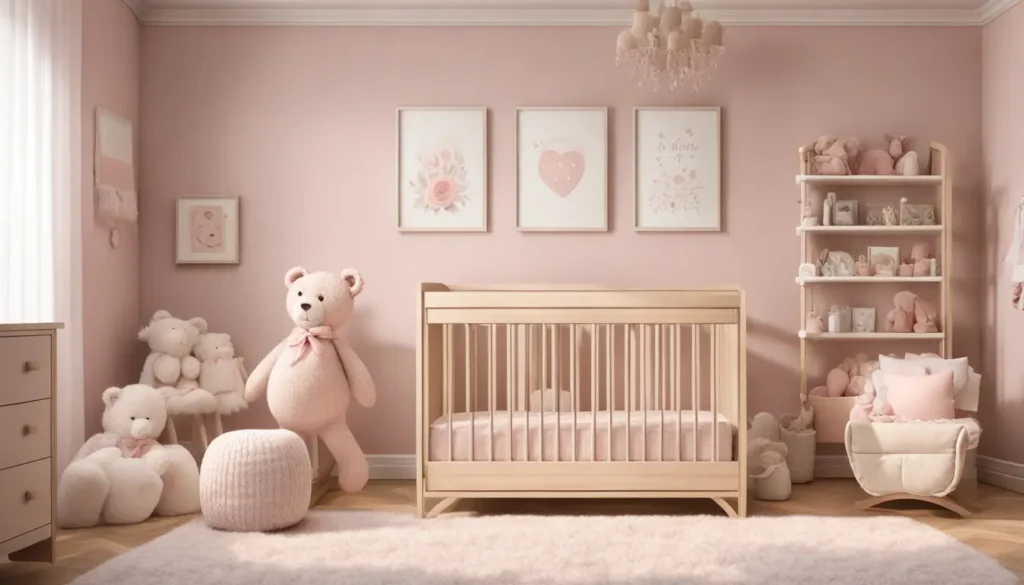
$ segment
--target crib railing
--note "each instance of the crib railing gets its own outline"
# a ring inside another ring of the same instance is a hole
[[[713,288],[692,290],[622,290],[576,287],[463,287],[424,283],[421,290],[417,429],[421,490],[438,493],[537,491],[705,491],[733,495],[745,488],[745,450],[736,446],[745,444],[745,315],[742,290]]]

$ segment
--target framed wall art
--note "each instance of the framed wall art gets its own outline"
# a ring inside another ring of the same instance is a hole
[[[721,109],[717,107],[680,108],[676,107],[654,108],[640,107],[634,109],[634,228],[639,231],[721,231]]]
[[[177,199],[176,222],[176,264],[238,264],[240,260],[239,231],[239,198],[235,196],[215,197],[186,197]]]
[[[406,108],[397,111],[397,149],[398,227],[400,231],[466,231],[481,232],[487,230],[487,108]]]
[[[607,107],[589,108],[521,108],[517,110],[516,127],[517,159],[517,225],[520,231],[608,231],[608,186]]]

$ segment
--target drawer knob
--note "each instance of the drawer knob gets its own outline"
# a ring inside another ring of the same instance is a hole
[[[26,361],[24,364],[24,370],[26,373],[35,371],[40,369],[40,365],[38,361]]]
[[[25,491],[23,495],[23,499],[25,503],[30,503],[34,498],[33,494],[29,491]]]
[[[33,429],[31,425],[26,424],[22,426],[21,432],[22,430],[22,436],[27,436],[32,433]]]

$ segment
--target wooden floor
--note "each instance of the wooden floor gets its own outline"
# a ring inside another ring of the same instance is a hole
[[[909,516],[943,531],[995,558],[1024,581],[1024,495],[981,484],[970,503],[977,514],[968,519],[960,519],[924,504],[901,506],[879,511],[863,512],[854,509],[852,503],[866,497],[853,480],[819,480],[811,484],[795,486],[792,500],[775,503],[751,501],[750,514],[766,516],[798,514],[840,516],[859,516],[876,514],[899,514]],[[154,519],[138,525],[62,531],[58,538],[58,562],[55,566],[11,563],[0,564],[0,585],[63,585],[107,560],[153,539],[195,518],[191,517]],[[711,501],[613,500],[501,500],[497,501],[460,502],[450,513],[463,514],[512,512],[549,515],[568,514],[724,514]],[[339,492],[328,492],[316,506],[322,509],[353,509],[415,512],[414,482],[409,481],[374,481],[360,494],[346,495]]]

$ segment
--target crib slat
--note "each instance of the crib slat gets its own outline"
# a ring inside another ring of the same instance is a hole
[[[489,335],[488,346],[488,406],[490,421],[489,444],[489,461],[494,461],[495,452],[494,437],[494,410],[497,388],[497,359],[496,355],[497,343],[497,329],[495,324],[488,324],[488,331]]]
[[[525,402],[525,412],[526,426],[524,434],[524,461],[530,461],[529,441],[530,429],[530,406],[529,401],[533,378],[532,374],[534,365],[533,354],[533,325],[525,325],[526,341],[526,346],[525,359],[527,383],[524,396]]]
[[[541,325],[541,366],[542,370],[540,392],[540,461],[544,461],[544,436],[545,426],[544,422],[545,408],[543,402],[543,392],[548,386],[547,362],[548,348],[547,338],[548,328],[546,325]]]
[[[718,443],[717,420],[717,396],[719,389],[719,370],[720,366],[717,345],[717,340],[718,326],[714,325],[710,327],[710,340],[711,366],[712,370],[710,379],[711,389],[710,395],[712,416],[712,437],[713,451],[712,460],[718,462]]]
[[[506,326],[506,408],[508,416],[507,439],[507,447],[508,449],[506,461],[513,462],[513,420],[512,416],[514,408],[513,401],[513,391],[517,371],[513,364],[519,363],[514,359],[516,356],[515,332],[517,325],[511,324]]]
[[[470,415],[471,423],[469,437],[469,461],[475,461],[475,411],[473,407],[473,401],[471,393],[475,392],[475,381],[473,378],[473,366],[476,358],[475,337],[475,332],[472,325],[467,323],[465,332],[466,340],[466,345],[465,349],[466,357],[466,410]]]
[[[596,444],[597,442],[597,417],[598,405],[597,390],[599,378],[599,368],[598,349],[600,338],[600,332],[597,324],[591,323],[592,334],[591,341],[591,401],[592,423],[591,429],[592,441],[591,461],[597,462]]]
[[[559,364],[561,360],[561,353],[560,334],[560,325],[551,325],[552,331],[551,351],[552,353],[552,380],[550,385],[554,398],[554,405],[556,421],[554,427],[555,448],[554,461],[560,461],[560,426],[561,422],[560,395],[560,387]]]
[[[691,326],[693,339],[693,347],[691,352],[692,372],[692,405],[694,422],[693,433],[693,461],[698,461],[698,452],[699,432],[698,434],[700,396],[699,395],[700,373],[700,326],[695,324]]]
[[[451,325],[446,324],[443,328],[442,338],[443,363],[443,385],[445,400],[448,428],[448,461],[453,461],[453,401],[452,370],[453,352],[451,346]]]
[[[606,383],[606,408],[608,412],[607,457],[608,462],[612,462],[612,435],[614,403],[613,399],[614,375],[614,347],[615,325],[605,325],[606,329],[606,366],[607,370]]]
[[[648,367],[650,361],[649,350],[650,352],[649,326],[645,324],[641,326],[641,380],[640,385],[641,389],[642,431],[641,461],[647,462],[647,445],[648,423],[647,417],[648,403],[648,395],[650,392],[650,374]]]
[[[655,362],[656,388],[655,388],[658,411],[660,416],[659,437],[658,445],[659,449],[659,461],[664,461],[664,441],[665,423],[664,414],[665,410],[664,391],[665,386],[664,381],[664,369],[662,335],[662,325],[655,325]]]
[[[633,410],[635,373],[636,366],[634,362],[635,354],[635,338],[633,326],[626,324],[625,329],[627,338],[625,343],[624,350],[625,355],[624,366],[625,374],[627,378],[627,385],[626,398],[624,408],[626,420],[626,448],[625,461],[631,461],[631,414]]]
[[[579,333],[577,324],[571,324],[570,327],[570,381],[571,395],[570,399],[572,412],[572,438],[571,436],[572,458],[573,463],[577,461],[577,441],[576,436],[577,424],[578,396],[579,386],[578,382],[579,368],[578,335]]]
[[[671,364],[670,373],[672,389],[673,409],[676,413],[677,423],[677,461],[682,461],[681,430],[681,384],[679,362],[679,325],[671,325],[670,330],[670,346]]]

